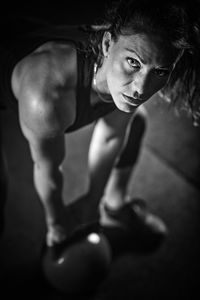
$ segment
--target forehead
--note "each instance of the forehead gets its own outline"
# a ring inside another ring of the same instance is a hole
[[[174,63],[176,59],[178,54],[178,50],[176,50],[168,45],[167,44],[163,39],[157,36],[148,34],[134,34],[130,35],[120,35],[120,36],[117,42],[121,50],[126,51],[129,49],[135,52],[143,59],[146,64],[150,64],[162,66],[166,66],[170,65]]]

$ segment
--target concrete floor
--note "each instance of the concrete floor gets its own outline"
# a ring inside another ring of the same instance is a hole
[[[143,142],[138,162],[133,172],[130,184],[130,192],[133,197],[139,196],[147,200],[149,209],[162,218],[169,228],[169,235],[162,245],[153,252],[144,254],[134,252],[121,255],[114,260],[109,274],[94,295],[81,295],[80,299],[108,300],[106,299],[183,299],[197,299],[195,292],[199,294],[199,270],[200,196],[200,156],[200,128],[192,125],[191,121],[182,113],[178,118],[165,102],[164,104],[156,95],[146,106],[149,113],[147,130]],[[17,296],[24,298],[45,296],[49,299],[79,299],[74,296],[63,296],[45,285],[38,275],[38,268],[40,260],[40,253],[45,237],[45,227],[42,208],[35,192],[32,181],[32,165],[28,145],[21,133],[16,115],[10,111],[5,111],[0,114],[3,125],[3,143],[7,152],[9,175],[9,191],[6,209],[6,225],[4,234],[0,241],[0,277],[1,290],[6,292],[2,299],[6,298],[13,293]],[[65,164],[65,185],[63,194],[66,203],[72,201],[86,190],[88,181],[86,163],[88,146],[93,127],[90,125],[72,135],[66,136],[66,142],[69,146],[68,155]]]

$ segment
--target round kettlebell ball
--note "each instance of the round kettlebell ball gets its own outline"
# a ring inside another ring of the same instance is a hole
[[[109,271],[112,257],[110,245],[106,237],[101,233],[92,232],[81,238],[77,241],[68,245],[58,254],[54,253],[54,247],[48,247],[45,252],[42,261],[43,272],[46,279],[53,287],[62,292],[67,293],[76,293],[89,292],[95,290],[100,283],[104,280]]]

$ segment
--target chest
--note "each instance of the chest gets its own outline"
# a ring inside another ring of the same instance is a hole
[[[71,127],[67,129],[66,132],[71,132],[80,129],[80,128],[90,124],[102,117],[115,110],[115,105],[112,103],[107,103],[103,102],[93,90],[88,91],[87,93],[78,89],[74,94],[73,97],[72,101],[75,105],[74,106],[74,110],[75,115],[74,122]]]

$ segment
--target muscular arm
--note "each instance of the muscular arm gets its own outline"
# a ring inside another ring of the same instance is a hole
[[[97,205],[102,195],[111,170],[114,163],[122,147],[126,133],[126,129],[129,121],[131,117],[131,114],[127,114],[116,109],[114,112],[99,120],[94,130],[89,151],[88,163],[89,167],[90,181],[90,185],[91,205]]]
[[[34,181],[35,187],[41,201],[42,201],[45,213],[46,221],[47,226],[49,231],[53,230],[53,229],[62,224],[62,220],[63,206],[62,197],[63,179],[61,166],[65,156],[65,152],[64,135],[56,136],[49,138],[41,138],[35,137],[33,133],[28,128],[23,125],[23,129],[29,142],[30,147],[33,160],[34,164],[33,167],[34,177]]]
[[[63,210],[64,207],[62,199],[63,178],[61,166],[65,156],[65,146],[64,131],[74,121],[73,108],[68,103],[66,97],[71,97],[70,92],[66,93],[59,92],[57,79],[55,66],[52,73],[50,61],[48,60],[46,64],[43,56],[41,61],[40,56],[27,61],[22,69],[20,76],[16,76],[16,81],[13,81],[14,91],[19,103],[19,118],[22,131],[29,144],[33,161],[34,181],[36,190],[43,205],[47,228],[47,244],[51,245],[64,239],[66,235],[64,223]]]

